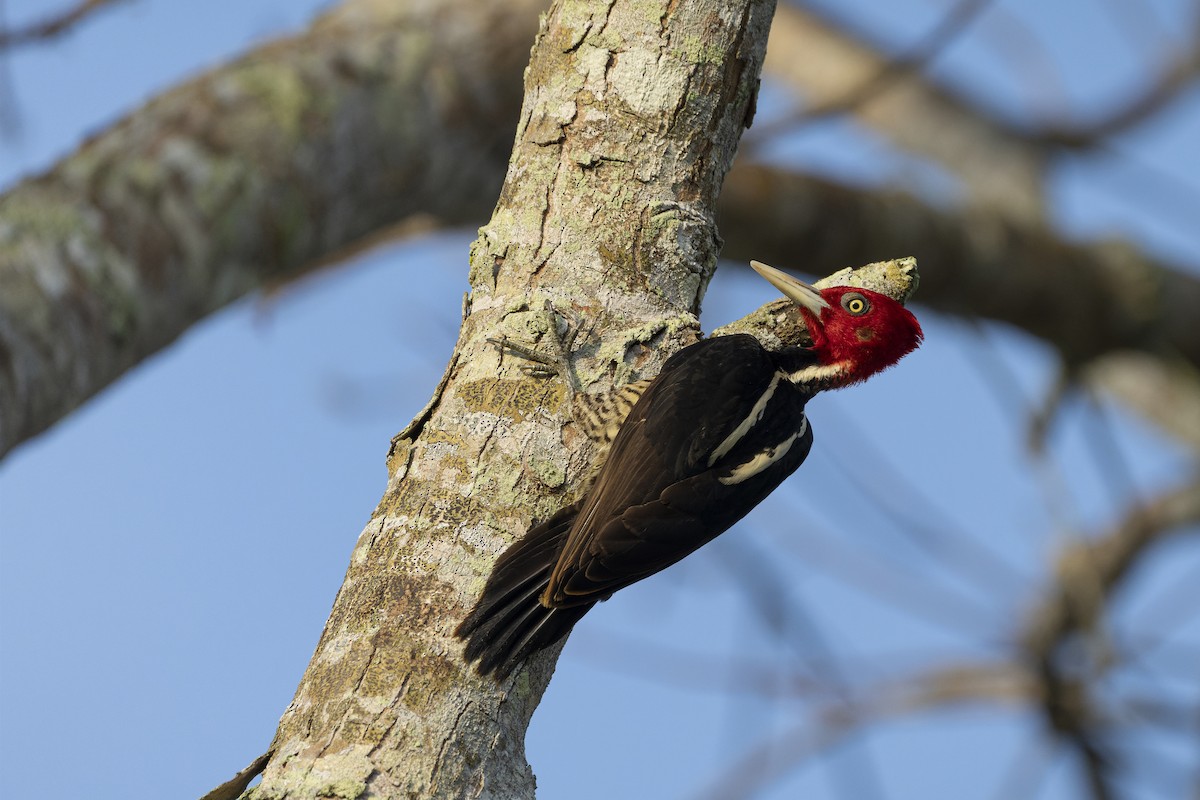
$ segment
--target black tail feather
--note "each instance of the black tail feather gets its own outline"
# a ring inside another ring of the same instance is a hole
[[[566,636],[581,617],[590,609],[590,605],[558,609],[547,609],[537,601],[529,603],[522,612],[519,607],[514,607],[505,621],[505,625],[496,638],[490,640],[477,665],[477,670],[483,675],[494,673],[498,679],[504,679],[531,655],[553,644]]]
[[[455,631],[457,637],[466,640],[465,657],[468,662],[478,661],[477,670],[481,675],[494,674],[502,680],[530,655],[553,644],[568,634],[576,622],[591,608],[591,604],[566,608],[547,608],[541,604],[540,599],[578,510],[577,504],[563,509],[546,521],[534,527],[500,556],[480,598],[473,609]]]

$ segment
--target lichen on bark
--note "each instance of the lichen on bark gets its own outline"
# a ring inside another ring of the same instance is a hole
[[[543,341],[567,323],[579,325],[575,368],[592,389],[654,373],[668,354],[697,338],[699,297],[715,266],[720,241],[712,221],[715,200],[755,92],[773,4],[769,0],[596,3],[563,0],[550,8],[535,44],[509,172],[494,213],[470,251],[471,291],[452,366],[430,405],[393,445],[388,490],[362,534],[315,655],[280,725],[258,797],[311,797],[328,787],[350,787],[362,796],[532,797],[533,776],[523,757],[524,729],[547,681],[554,654],[540,657],[502,687],[469,671],[451,632],[473,600],[498,553],[530,524],[571,499],[591,460],[591,444],[563,427],[570,416],[563,384],[529,377],[487,341],[500,334]]]

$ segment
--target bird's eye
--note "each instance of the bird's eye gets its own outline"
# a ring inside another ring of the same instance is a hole
[[[870,303],[863,295],[856,293],[851,293],[843,296],[841,303],[842,307],[848,312],[853,315],[861,315],[870,310]]]

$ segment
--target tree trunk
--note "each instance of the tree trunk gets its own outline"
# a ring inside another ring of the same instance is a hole
[[[365,236],[378,236],[410,215],[429,215],[447,223],[473,223],[484,218],[502,181],[520,94],[517,85],[540,0],[347,0],[300,36],[271,44],[170,91],[87,143],[53,169],[0,195],[0,455],[49,426],[200,319],[243,295],[336,260]],[[1200,448],[1195,416],[1177,413],[1199,397],[1200,327],[1192,324],[1200,280],[1120,242],[1078,246],[1011,211],[943,214],[913,199],[791,175],[777,168],[742,167],[720,200],[728,253],[784,262],[813,272],[905,253],[919,257],[932,289],[921,301],[938,309],[1010,322],[1042,338],[1074,361],[1103,357],[1089,375],[1177,438]],[[824,74],[814,39],[823,28],[789,13],[777,39],[776,73],[806,86]],[[959,103],[950,111],[934,95],[916,102],[903,131],[883,130],[901,143],[916,137],[935,150],[944,137],[921,134],[930,117],[941,130],[968,122],[971,110]],[[1023,164],[1013,185],[979,180],[1007,197],[1026,197],[1033,163],[995,128],[969,153],[1004,152]],[[836,36],[832,46],[858,75],[880,66],[855,62],[862,54]],[[973,174],[995,173],[972,154]],[[960,145],[941,160],[959,164]]]
[[[280,725],[257,798],[346,797],[532,797],[535,781],[522,753],[525,728],[549,678],[556,652],[536,659],[501,685],[470,672],[451,633],[480,590],[496,555],[531,523],[569,500],[590,459],[584,438],[565,425],[563,382],[532,380],[486,342],[489,336],[536,340],[560,323],[543,301],[581,324],[579,373],[585,386],[633,380],[696,335],[699,297],[716,264],[718,239],[712,218],[715,200],[741,131],[750,120],[773,4],[770,0],[686,0],[653,6],[563,1],[545,16],[526,76],[526,93],[510,167],[495,213],[471,250],[471,287],[459,340],[443,381],[429,407],[393,444],[388,489],[362,535],[312,661]]]

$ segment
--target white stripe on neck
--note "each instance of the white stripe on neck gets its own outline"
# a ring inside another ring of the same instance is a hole
[[[788,380],[795,384],[800,385],[824,382],[837,377],[850,370],[850,362],[840,361],[827,365],[811,365],[787,374]]]

